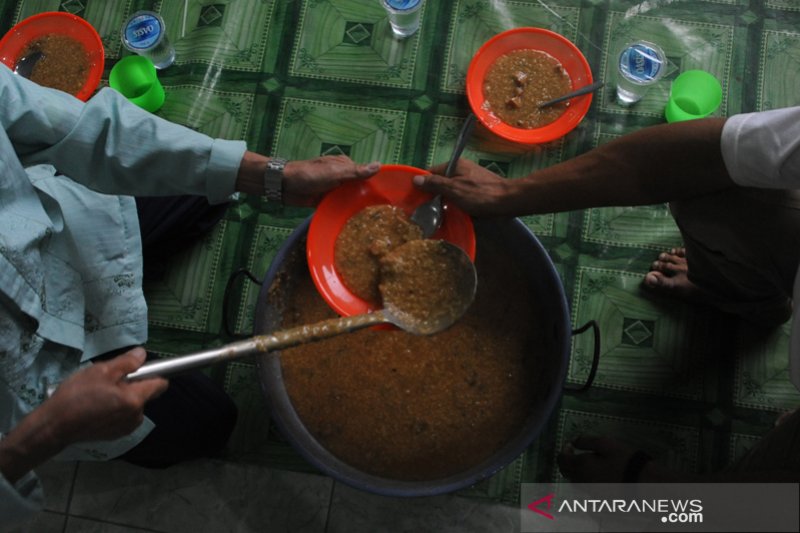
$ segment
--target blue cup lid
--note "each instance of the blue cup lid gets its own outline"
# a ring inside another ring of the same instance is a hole
[[[629,77],[641,82],[649,82],[658,79],[665,61],[662,52],[644,42],[639,42],[629,46],[622,51],[619,58],[619,70]]]
[[[153,47],[160,41],[163,31],[163,24],[161,19],[157,14],[150,12],[138,12],[131,17],[126,24],[123,31],[123,37],[127,45],[136,50],[146,50]]]
[[[399,10],[408,10],[417,7],[421,2],[421,0],[384,0],[384,2],[388,7]]]

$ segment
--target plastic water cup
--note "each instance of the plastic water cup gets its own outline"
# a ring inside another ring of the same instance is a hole
[[[665,116],[668,123],[697,119],[707,117],[718,108],[722,100],[722,90],[720,82],[711,74],[702,70],[688,70],[679,75],[672,84],[668,101],[665,110]]]
[[[627,43],[620,52],[617,63],[617,102],[624,106],[629,106],[641,100],[651,87],[659,81],[664,74],[667,66],[667,59],[663,50],[656,44],[646,41],[636,41],[631,43]]]
[[[176,54],[166,35],[166,27],[162,17],[157,13],[150,11],[137,11],[131,15],[123,25],[121,32],[122,42],[127,49],[137,54],[149,58],[157,69],[162,69],[168,67],[174,62]]]
[[[392,30],[396,37],[402,39],[409,37],[419,29],[421,17],[421,12],[423,4],[423,0],[379,0],[383,6],[387,13]]]
[[[131,102],[147,111],[154,112],[161,108],[165,99],[165,93],[162,85],[158,79],[156,70],[152,62],[144,56],[133,55],[125,57],[116,63],[109,74],[109,83],[110,87],[120,92]]]

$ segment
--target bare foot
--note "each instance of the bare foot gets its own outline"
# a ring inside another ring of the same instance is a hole
[[[573,441],[566,444],[563,450],[557,455],[557,463],[562,474],[573,482],[582,483],[618,483],[624,481],[624,475],[635,449],[614,439],[592,435],[581,434]],[[692,475],[671,470],[653,461],[644,464],[638,473],[637,480],[643,482],[673,482],[684,479],[689,479]]]
[[[791,416],[795,415],[795,413],[800,412],[800,408],[797,409],[789,411],[787,411],[781,414],[776,420],[774,425],[777,427],[778,426],[787,421]]]
[[[784,306],[760,310],[756,313],[734,301],[722,298],[699,287],[690,281],[688,277],[689,268],[684,247],[677,247],[661,253],[651,266],[652,270],[646,274],[643,280],[643,285],[656,293],[680,298],[691,303],[709,305],[715,307],[724,312],[736,314],[742,318],[760,326],[773,327],[783,324],[789,319],[792,313],[791,300],[787,299]]]
[[[645,286],[653,291],[674,296],[696,303],[712,303],[708,301],[711,296],[692,283],[688,278],[688,265],[685,255],[685,248],[673,248],[667,252],[661,253],[656,261],[651,264],[652,270],[645,275],[643,282]]]

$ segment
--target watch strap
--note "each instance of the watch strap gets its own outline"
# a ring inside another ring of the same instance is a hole
[[[287,160],[282,158],[275,157],[268,160],[264,176],[264,190],[266,198],[269,202],[282,203],[283,193],[283,186],[284,170]]]

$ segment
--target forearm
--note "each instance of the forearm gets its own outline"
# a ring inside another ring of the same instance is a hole
[[[103,89],[85,104],[68,95],[42,87],[12,74],[4,67],[0,67],[0,91],[5,103],[0,114],[0,120],[24,167],[41,163],[52,164],[60,173],[98,192],[137,196],[153,196],[191,194],[207,196],[212,203],[225,202],[234,191],[234,183],[241,158],[246,149],[245,142],[215,139],[142,110],[111,89]]]
[[[7,480],[13,484],[27,473],[57,454],[63,449],[63,445],[52,432],[52,425],[48,421],[49,416],[47,409],[44,405],[28,415],[0,441],[0,471]]]
[[[617,205],[647,205],[700,195],[733,186],[723,161],[720,146],[720,138],[724,119],[708,119],[650,127],[616,139],[575,158],[536,172],[524,178],[509,181],[507,193],[503,199],[504,211],[515,215],[545,213]]]
[[[260,195],[264,195],[264,175],[269,158],[258,153],[246,151],[242,159],[237,174],[235,187],[237,191],[249,194]]]
[[[225,202],[234,191],[236,173],[246,148],[244,142],[216,139],[148,113],[131,104],[113,90],[105,89],[93,97],[81,110],[80,114],[70,128],[58,142],[24,158],[26,163],[51,163],[63,174],[98,192],[138,196],[199,195],[205,196],[213,203]]]

